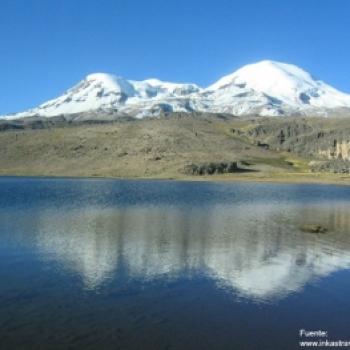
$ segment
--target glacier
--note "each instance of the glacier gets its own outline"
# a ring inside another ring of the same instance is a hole
[[[23,112],[6,115],[0,118],[9,120],[30,117],[49,117],[73,115],[86,112],[105,113],[113,113],[119,116],[129,116],[139,118],[154,116],[168,112],[194,112],[225,113],[240,116],[288,116],[292,115],[305,116],[313,115],[318,116],[335,116],[337,111],[350,111],[350,95],[339,91],[295,65],[268,60],[247,65],[228,75],[223,77],[213,84],[205,88],[192,83],[177,83],[167,82],[156,79],[149,79],[141,81],[129,80],[114,75],[103,73],[96,73],[88,75],[81,81],[58,97],[42,104],[37,107]]]

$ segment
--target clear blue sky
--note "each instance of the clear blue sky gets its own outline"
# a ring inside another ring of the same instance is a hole
[[[194,82],[204,87],[245,64],[265,59],[277,60],[297,64],[323,80],[346,92],[350,92],[350,1],[342,0],[185,0],[0,0],[0,7],[0,114],[23,110],[55,97],[90,73],[95,72],[113,73],[131,79],[143,79],[153,77],[165,80]]]

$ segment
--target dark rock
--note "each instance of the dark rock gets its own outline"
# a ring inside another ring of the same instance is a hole
[[[258,141],[257,144],[257,146],[268,150],[269,148],[269,144],[261,142],[262,141]]]
[[[215,163],[211,162],[213,163],[194,164],[190,164],[186,166],[185,167],[185,173],[191,175],[208,175],[219,174],[230,173],[239,172],[239,168],[237,162],[225,162]]]
[[[321,225],[315,224],[304,224],[304,225],[300,227],[301,231],[309,233],[325,233],[327,232],[327,228]]]

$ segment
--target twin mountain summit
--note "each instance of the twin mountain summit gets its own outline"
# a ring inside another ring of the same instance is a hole
[[[103,73],[91,74],[60,96],[44,103],[35,108],[23,112],[2,116],[2,118],[7,120],[30,117],[78,116],[87,113],[94,113],[102,118],[109,114],[117,117],[127,116],[141,118],[169,112],[195,112],[224,113],[240,116],[323,116],[327,117],[345,115],[350,115],[350,96],[315,78],[310,74],[295,65],[266,60],[253,64],[249,64],[226,76],[206,88],[202,88],[192,83],[178,83],[166,82],[155,79],[149,79],[141,81],[127,80],[121,77]]]

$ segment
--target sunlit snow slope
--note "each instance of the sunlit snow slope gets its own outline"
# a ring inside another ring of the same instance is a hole
[[[287,115],[320,115],[329,116],[335,111],[350,108],[350,95],[341,92],[323,82],[312,77],[309,73],[294,65],[265,60],[261,62],[244,66],[235,72],[222,78],[207,88],[201,88],[194,84],[185,84],[166,82],[155,79],[140,81],[127,80],[123,78],[103,73],[90,74],[86,78],[57,98],[44,103],[33,109],[20,113],[4,116],[7,120],[31,116],[49,117],[63,115],[69,115],[87,112],[112,112],[116,114],[141,118],[147,116],[157,115],[161,112],[190,112],[194,111],[224,113],[239,115],[280,116]]]

